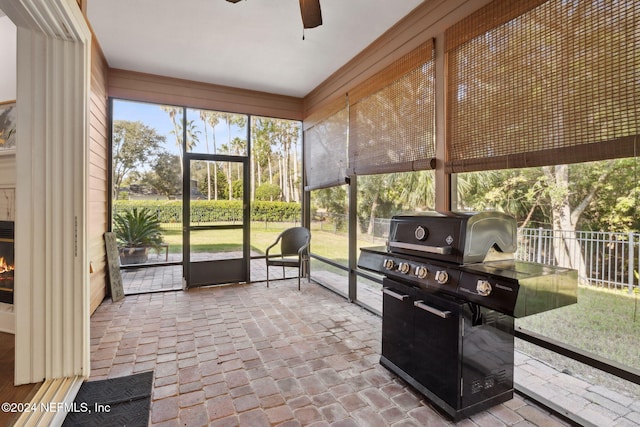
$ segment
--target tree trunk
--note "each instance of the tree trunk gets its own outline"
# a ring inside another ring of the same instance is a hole
[[[262,184],[261,180],[261,176],[262,172],[260,163],[258,162],[256,162],[257,172],[257,177],[256,175],[257,181],[257,186],[259,186]]]
[[[217,172],[217,162],[214,162],[214,200],[218,200],[218,191]]]
[[[285,195],[285,201],[290,203],[291,199],[291,195],[289,183],[289,173],[288,154],[286,150],[285,151],[284,156],[282,160],[282,168],[281,170],[283,187],[283,191]]]
[[[231,162],[228,162],[228,192],[229,192],[228,196],[228,200],[232,200],[233,198],[232,172]],[[231,117],[227,114],[225,117],[227,123],[228,137],[228,154],[232,154],[231,125]]]
[[[285,201],[289,202],[289,194],[287,186],[286,175],[285,163],[284,159],[281,155],[278,159],[279,175],[279,184],[282,190],[282,192]]]
[[[176,144],[178,149],[178,153],[180,158],[180,164],[181,174],[184,175],[183,156],[183,150],[182,137],[181,126],[179,126],[175,117],[176,111],[172,109],[170,111],[166,111],[169,113],[172,123],[174,127],[174,132],[176,139]]]
[[[214,179],[213,177],[214,183],[214,200],[218,200],[218,185],[217,176],[218,178],[217,169],[217,162],[214,162]],[[215,136],[215,130],[214,128],[212,140],[213,144],[213,155],[217,154],[217,146]]]
[[[576,224],[577,220],[572,219],[571,207],[569,203],[569,180],[568,165],[557,165],[543,168],[544,172],[553,182],[555,187],[554,196],[552,196],[552,217],[554,234],[553,243],[554,255],[557,265],[563,267],[570,268],[578,270],[578,276],[582,278],[586,277],[586,264],[576,234]]]
[[[251,196],[249,200],[255,200],[256,196],[256,163],[258,163],[258,158],[257,154],[254,153],[251,157],[251,164],[249,164],[249,174],[251,177],[251,186],[250,188],[251,192]]]
[[[228,162],[228,190],[229,192],[228,196],[228,200],[232,200],[233,198],[233,189],[232,180],[233,176],[232,173],[231,162]]]
[[[379,197],[379,193],[377,190],[374,195],[371,207],[370,216],[370,220],[367,231],[367,234],[373,236],[375,228],[374,229],[375,224],[376,214],[375,214],[377,209]]]
[[[297,147],[297,143],[294,147],[294,152],[295,154],[293,160],[293,170],[292,185],[294,201],[297,202],[301,201],[300,200],[300,185],[295,185],[295,180],[299,177],[298,166],[298,158],[297,154],[298,152]]]
[[[210,164],[207,160],[207,200],[211,200],[211,179]],[[204,123],[205,142],[207,155],[208,154],[210,153],[209,148],[209,144],[207,126],[206,116],[203,116],[201,112],[201,116],[200,116]],[[215,130],[212,131],[215,133]]]
[[[207,200],[211,200],[211,179],[210,164],[207,160]]]

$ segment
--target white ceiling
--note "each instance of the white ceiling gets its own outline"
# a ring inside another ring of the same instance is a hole
[[[110,67],[298,97],[303,97],[422,2],[424,0],[321,0],[323,26],[312,29],[303,30],[298,0],[243,0],[235,4],[222,0],[87,0],[88,17]]]

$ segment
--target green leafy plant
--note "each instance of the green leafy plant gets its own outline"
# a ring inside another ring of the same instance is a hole
[[[134,208],[116,213],[114,220],[114,230],[119,245],[126,248],[151,247],[155,249],[159,249],[162,242],[161,224],[154,212],[146,208]]]

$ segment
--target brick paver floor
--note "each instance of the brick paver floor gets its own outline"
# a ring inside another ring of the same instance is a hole
[[[151,370],[155,372],[150,417],[150,426],[336,426],[438,426],[452,424],[428,405],[422,397],[391,373],[379,365],[381,318],[314,283],[306,284],[299,293],[294,280],[274,281],[268,290],[264,283],[212,287],[181,291],[131,295],[116,303],[106,299],[91,318],[91,381]],[[512,400],[460,422],[461,426],[561,426],[565,424],[534,404],[517,396]]]
[[[181,290],[183,286],[183,268],[181,264],[170,266],[156,266],[133,269],[125,269],[121,271],[124,294],[129,295],[142,293],[161,292],[175,290]],[[321,268],[312,269],[312,276],[314,280],[321,280],[322,284],[345,296],[348,295],[348,282],[345,272],[341,275]],[[382,297],[381,286],[367,283],[363,281],[364,285],[358,284],[358,300],[372,309],[380,313],[382,312]],[[251,282],[266,281],[266,264],[263,258],[251,259]],[[270,267],[269,272],[271,280],[283,279],[282,267]],[[288,267],[285,270],[285,277],[290,278],[297,274],[297,269]],[[308,282],[303,277],[303,283]]]
[[[146,266],[141,268],[125,269],[121,270],[121,274],[124,293],[128,295],[143,293],[168,291],[175,290],[181,290],[183,286],[183,268],[182,263],[170,266]],[[251,266],[251,281],[254,282],[266,280],[266,264],[264,258],[259,258],[250,260]],[[278,267],[270,267],[269,272],[271,279],[280,279],[283,277],[282,268]],[[294,277],[297,273],[297,269],[287,267],[285,270],[286,277]],[[180,262],[181,257],[172,253],[170,262]],[[156,259],[149,257],[153,261],[164,261]]]

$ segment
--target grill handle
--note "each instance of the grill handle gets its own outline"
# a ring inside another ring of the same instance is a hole
[[[391,290],[388,288],[384,288],[383,291],[383,293],[401,301],[407,300],[409,296],[407,295],[400,294]]]
[[[422,300],[419,300],[414,302],[414,306],[418,308],[445,319],[449,318],[451,315],[451,311],[443,311],[425,304]]]
[[[388,242],[388,246],[394,248],[398,248],[412,250],[429,253],[447,255],[452,253],[452,246],[446,246],[441,247],[433,246],[423,245],[408,243],[390,241],[392,242]]]

